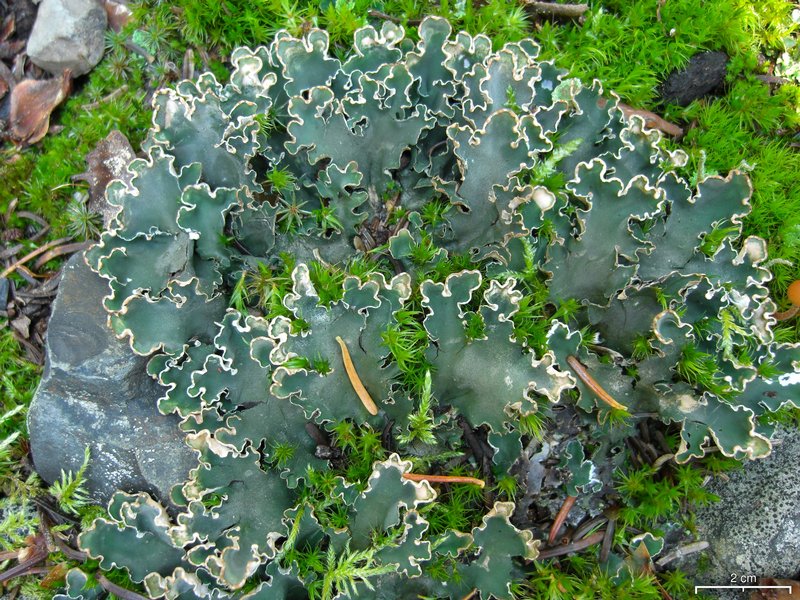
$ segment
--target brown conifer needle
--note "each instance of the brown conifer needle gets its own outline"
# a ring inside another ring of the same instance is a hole
[[[378,414],[378,408],[362,383],[356,371],[345,342],[337,335],[336,340],[340,346],[342,354],[343,363],[350,382],[362,403],[368,412],[373,416]]]
[[[548,543],[552,546],[555,542],[559,532],[576,500],[578,498],[574,496],[567,496],[558,512],[549,532]]]
[[[486,483],[482,480],[477,478],[462,476],[430,475],[426,474],[404,473],[403,478],[408,480],[417,482],[426,481],[436,483],[461,483],[478,485],[479,487],[484,488]]]
[[[567,357],[567,362],[578,377],[598,398],[613,408],[625,411],[628,411],[627,407],[618,402],[606,392],[588,372],[582,363],[575,357],[571,355]]]

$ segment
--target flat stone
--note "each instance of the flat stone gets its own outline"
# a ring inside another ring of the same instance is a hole
[[[672,72],[661,87],[661,97],[663,102],[686,106],[694,100],[709,94],[722,85],[725,80],[728,57],[724,52],[717,51],[713,52],[703,52],[693,55],[685,69]]]
[[[709,559],[708,569],[697,573],[697,555],[674,562],[675,566],[693,575],[698,585],[730,585],[732,574],[740,578],[752,576],[797,579],[800,572],[800,430],[779,429],[774,438],[781,441],[775,445],[772,454],[768,458],[747,462],[744,469],[727,474],[728,480],[718,478],[707,486],[710,491],[720,497],[720,501],[696,511],[696,523],[699,539],[709,542],[710,546],[706,552]],[[720,590],[713,593],[722,600],[736,600],[749,597],[736,590]]]
[[[59,74],[66,69],[70,69],[74,77],[87,73],[101,60],[104,50],[104,34],[107,24],[107,15],[100,0],[42,0],[27,46],[27,52],[33,63],[41,68],[54,74]]]
[[[64,268],[47,333],[44,375],[29,410],[28,421],[31,449],[36,470],[48,483],[58,479],[62,470],[78,470],[83,460],[85,446],[90,446],[91,458],[86,474],[88,490],[95,501],[106,502],[115,490],[146,491],[167,504],[171,487],[188,479],[188,471],[198,464],[194,452],[187,447],[175,416],[159,414],[156,404],[165,389],[145,373],[147,358],[135,355],[125,341],[118,340],[106,324],[107,314],[102,305],[102,297],[108,293],[107,282],[89,269],[81,253],[72,257]]]

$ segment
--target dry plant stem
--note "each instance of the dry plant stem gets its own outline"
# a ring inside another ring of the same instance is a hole
[[[540,551],[536,559],[539,560],[569,554],[586,548],[603,541],[605,533],[603,530],[590,535],[580,540],[567,544],[553,548],[548,548]]]
[[[34,268],[38,269],[51,260],[59,256],[66,254],[71,254],[88,248],[92,243],[87,241],[85,242],[78,242],[64,245],[50,250],[38,258],[34,264]]]
[[[615,409],[627,411],[627,407],[614,400],[591,376],[583,365],[576,357],[570,355],[566,358],[569,365],[578,377],[597,397],[610,406]]]
[[[127,84],[124,84],[107,95],[100,99],[94,102],[89,103],[82,106],[83,110],[92,110],[97,108],[102,105],[102,104],[114,99],[126,92],[127,92],[128,88]]]
[[[655,470],[658,470],[662,466],[674,458],[674,454],[670,453],[659,456],[656,460],[652,465]]]
[[[605,524],[609,519],[605,516],[601,515],[590,520],[576,528],[572,536],[572,540],[579,540],[581,539],[590,533],[595,529]]]
[[[656,567],[662,568],[673,561],[704,550],[709,547],[709,543],[706,541],[700,541],[681,546],[679,547],[655,562]]]
[[[473,600],[476,596],[478,591],[477,588],[471,591],[465,596],[460,600]]]
[[[778,312],[772,313],[772,317],[778,321],[782,321],[790,319],[797,315],[800,310],[800,306],[794,306],[783,312]]]
[[[103,574],[98,572],[96,576],[98,583],[108,592],[123,600],[147,600],[147,598],[137,593],[117,585],[106,578]]]
[[[684,130],[679,126],[669,122],[653,112],[634,108],[623,103],[618,103],[620,109],[628,119],[633,115],[637,115],[643,118],[647,127],[657,129],[670,136],[677,138],[681,138],[684,134]]]
[[[567,517],[577,498],[574,496],[567,496],[556,516],[549,533],[548,541],[551,545],[555,543],[558,533]]]
[[[48,553],[46,549],[44,549],[34,553],[30,558],[7,570],[0,574],[0,583],[3,583],[17,577],[28,575],[31,569],[35,568],[36,565],[48,557]]]
[[[613,544],[614,537],[616,526],[616,518],[609,518],[608,526],[603,533],[601,550],[599,556],[600,562],[603,563],[607,561]]]
[[[553,2],[545,2],[533,0],[525,0],[525,4],[536,12],[550,15],[555,17],[568,18],[579,18],[590,9],[588,4],[560,4]]]
[[[30,260],[42,254],[52,248],[69,241],[73,238],[67,237],[51,241],[24,256],[20,259],[16,261],[0,273],[0,279],[9,275]]]
[[[17,244],[0,252],[0,260],[5,260],[13,256],[23,249],[22,244]]]
[[[52,534],[52,539],[55,545],[58,549],[61,552],[66,556],[71,559],[83,562],[88,559],[88,555],[81,551],[75,549],[68,545],[60,536],[57,532]]]
[[[357,394],[362,403],[368,412],[373,416],[378,414],[378,408],[362,383],[356,371],[346,345],[342,338],[337,335],[336,340],[339,344],[342,352],[342,360],[351,385]]]
[[[395,23],[400,24],[404,23],[404,20],[375,9],[368,10],[368,15],[371,17],[389,21]],[[421,19],[410,19],[405,22],[406,24],[416,26],[421,23]]]
[[[408,480],[418,482],[426,481],[430,483],[460,483],[477,485],[481,488],[485,488],[485,482],[480,479],[471,477],[461,476],[432,475],[426,474],[404,473],[402,477]]]

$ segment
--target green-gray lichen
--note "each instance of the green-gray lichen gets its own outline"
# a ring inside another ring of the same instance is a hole
[[[329,464],[305,429],[309,423],[328,433],[345,420],[386,432],[393,446],[416,457],[462,449],[461,423],[481,429],[494,452],[493,476],[505,476],[523,448],[522,418],[537,412],[540,403],[576,402],[583,415],[607,423],[611,410],[569,364],[577,359],[599,385],[632,413],[653,413],[681,428],[680,462],[702,455],[713,444],[728,456],[759,458],[770,453],[770,429],[760,417],[798,399],[800,347],[774,343],[764,241],[738,238],[751,190],[746,176],[710,177],[693,188],[677,174],[684,156],[660,149],[660,137],[635,117],[628,121],[597,85],[585,87],[547,62],[536,62],[537,46],[528,40],[492,51],[488,37],[457,34],[440,18],[423,21],[415,44],[393,23],[357,31],[354,51],[343,60],[330,55],[327,32],[313,29],[301,40],[281,31],[267,47],[236,50],[230,82],[222,86],[209,74],[157,94],[152,131],[128,183],[112,182],[107,198],[119,211],[110,229],[87,254],[87,262],[110,283],[105,303],[112,328],[139,354],[150,355],[149,372],[168,388],[158,408],[178,415],[199,464],[172,496],[180,511],[174,519],[147,494],[116,494],[105,518],[81,535],[80,545],[105,568],[124,567],[156,598],[296,598],[315,586],[324,597],[466,596],[507,598],[524,559],[536,558],[538,541],[512,524],[513,503],[491,502],[479,526],[433,534],[425,514],[437,495],[431,484],[404,479],[413,464],[394,453],[376,463],[365,487],[339,477],[331,484],[340,526],[301,496],[302,482]],[[436,413],[430,415],[436,443],[408,445],[398,441],[419,406],[382,338],[412,301],[418,302]],[[275,266],[288,254],[296,263],[280,315],[242,314],[227,307],[242,273]],[[569,323],[554,318],[543,348],[530,348],[515,320],[527,289],[514,274],[538,271],[553,309],[578,301],[580,308]],[[338,298],[323,301],[308,264],[342,265],[356,256],[374,264],[374,274],[344,278]],[[571,494],[598,489],[593,466],[577,440],[561,452]],[[320,581],[290,557],[299,548],[326,548],[328,576]],[[359,402],[337,338],[347,346],[360,380],[380,408],[373,416]],[[701,379],[694,371],[700,357],[715,370]],[[446,271],[459,258],[471,267]],[[606,445],[595,439],[596,462]],[[330,575],[350,568],[351,579]]]

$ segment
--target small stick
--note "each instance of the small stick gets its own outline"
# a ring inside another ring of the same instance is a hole
[[[83,110],[92,110],[98,108],[102,104],[110,101],[127,92],[128,88],[128,84],[124,84],[118,88],[117,88],[107,95],[94,102],[89,103],[82,106]]]
[[[668,453],[660,456],[654,461],[652,465],[655,470],[661,469],[660,467],[674,458],[674,454]]]
[[[609,520],[605,515],[601,515],[586,522],[575,529],[572,536],[573,540],[579,540],[591,533],[594,529],[603,525]]]
[[[777,321],[782,321],[790,319],[797,315],[798,311],[800,311],[800,306],[794,306],[783,312],[774,312],[771,316]]]
[[[567,517],[577,498],[576,496],[567,496],[558,512],[549,532],[548,542],[551,545],[555,543],[558,533]]]
[[[478,590],[477,588],[472,589],[467,595],[462,598],[461,600],[471,600],[477,596]]]
[[[82,562],[88,560],[88,555],[81,551],[75,549],[68,545],[66,541],[62,539],[57,532],[52,534],[52,539],[54,544],[64,555],[73,560],[81,561]]]
[[[50,250],[38,258],[34,264],[34,268],[38,269],[51,260],[64,254],[68,254],[78,252],[88,247],[92,242],[87,241],[83,242],[77,242],[57,247]]]
[[[23,249],[23,244],[17,244],[9,248],[0,251],[0,260],[4,260],[10,258]]]
[[[343,363],[351,385],[357,394],[362,403],[368,412],[373,416],[378,414],[378,409],[375,403],[369,394],[358,376],[346,345],[342,338],[337,335],[336,340],[340,346],[342,354]]]
[[[471,477],[463,476],[432,475],[426,474],[404,473],[402,477],[408,480],[417,482],[426,481],[436,483],[460,483],[477,485],[483,489],[485,486],[485,482],[480,479]]]
[[[544,549],[538,553],[537,560],[545,559],[572,553],[581,550],[598,543],[604,539],[605,532],[601,531],[590,535],[580,540],[553,548]]]
[[[547,2],[532,0],[525,0],[525,4],[530,7],[536,12],[543,13],[556,17],[569,18],[579,18],[590,9],[588,4],[560,4],[553,2]]]
[[[600,562],[602,563],[607,561],[612,548],[616,527],[616,517],[609,517],[608,526],[603,534],[601,550],[599,556]]]
[[[28,559],[5,571],[0,574],[0,583],[3,583],[12,579],[29,574],[29,570],[36,567],[37,564],[48,558],[48,552],[46,548],[39,548],[41,549],[36,549]]]
[[[402,24],[403,20],[397,17],[395,17],[379,10],[372,9],[368,11],[368,16],[379,19],[386,20],[398,24]],[[421,24],[421,19],[410,19],[405,22],[409,25],[415,26]]]
[[[115,595],[122,600],[147,600],[147,598],[135,592],[122,587],[108,580],[103,574],[98,572],[96,576],[98,583],[108,592]]]
[[[698,541],[677,548],[654,563],[657,567],[662,568],[672,561],[682,558],[694,553],[702,551],[709,547],[709,543],[706,541]]]
[[[0,273],[0,279],[6,277],[15,271],[19,267],[23,265],[30,260],[42,254],[51,248],[55,247],[72,239],[70,236],[66,238],[62,238],[49,242],[24,256],[20,259],[16,261]]]
[[[657,129],[668,135],[677,138],[681,138],[684,134],[684,130],[679,126],[667,121],[655,113],[641,109],[636,109],[623,103],[619,103],[618,106],[625,116],[629,118],[635,114],[643,118],[647,127]]]
[[[627,411],[627,407],[614,400],[594,379],[576,357],[571,355],[567,357],[567,363],[586,386],[601,400],[613,408],[625,411]]]

